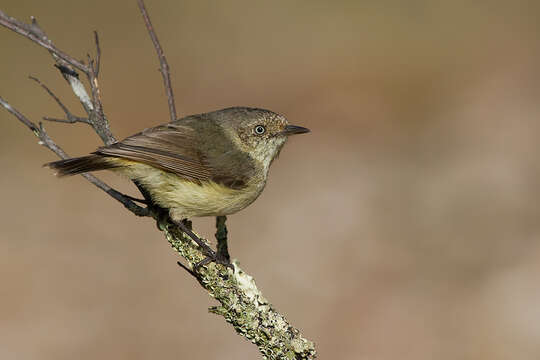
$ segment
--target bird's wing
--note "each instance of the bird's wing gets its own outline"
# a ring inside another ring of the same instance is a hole
[[[199,183],[206,181],[212,181],[236,189],[244,188],[254,172],[253,160],[248,155],[238,151],[234,151],[233,145],[223,132],[216,130],[215,126],[208,126],[203,119],[186,119],[186,121],[178,121],[155,127],[129,137],[120,142],[99,149],[94,153],[102,155],[116,157],[146,164],[177,175],[187,180]]]
[[[198,145],[199,143],[194,129],[188,126],[184,126],[171,124],[167,124],[151,128],[122,140],[122,141],[105,147],[99,148],[95,153],[101,155],[116,157],[146,164],[168,172],[173,173],[187,180],[198,182],[210,180],[212,176],[212,168],[206,163]]]

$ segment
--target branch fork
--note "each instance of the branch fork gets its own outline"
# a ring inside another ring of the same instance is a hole
[[[189,265],[178,264],[198,281],[205,290],[221,304],[208,310],[222,316],[233,326],[236,332],[256,345],[265,359],[314,359],[316,355],[313,343],[303,337],[298,330],[265,299],[252,278],[241,269],[235,260],[231,268],[207,261],[204,251],[209,249],[207,241],[191,231],[191,223],[176,224],[171,221],[166,210],[156,207],[142,188],[138,187],[145,200],[139,200],[115,190],[94,175],[82,174],[88,181],[107,193],[135,215],[154,218],[170,244],[184,259]],[[45,90],[60,107],[65,114],[65,118],[43,117],[43,120],[68,124],[83,123],[91,126],[105,144],[109,145],[116,142],[103,109],[98,78],[101,64],[101,51],[98,34],[94,31],[94,40],[96,51],[95,59],[88,54],[86,63],[76,59],[56,47],[33,16],[30,23],[25,23],[9,16],[0,10],[0,24],[48,50],[55,61],[55,65],[69,85],[86,112],[87,117],[75,116],[52,91],[36,77],[29,77]],[[157,54],[167,99],[171,121],[177,118],[168,64],[146,9],[142,0],[137,0],[143,19]],[[69,159],[68,154],[48,135],[42,122],[34,123],[0,96],[0,105],[31,130],[39,140],[39,144],[46,147],[62,159]],[[217,255],[228,261],[226,217],[217,217],[216,222]],[[90,88],[90,96],[80,78],[78,72],[84,73]],[[148,206],[142,207],[135,202],[142,202]]]

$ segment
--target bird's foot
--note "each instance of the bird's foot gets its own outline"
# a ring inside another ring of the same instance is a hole
[[[231,269],[234,273],[235,269],[228,257],[218,251],[217,253],[212,250],[211,249],[212,253],[205,253],[206,257],[202,260],[198,262],[193,265],[193,271],[196,272],[200,269],[199,268],[212,262],[223,265],[224,266]]]
[[[142,199],[136,198],[126,194],[123,194],[123,196],[135,202],[138,202],[147,205],[147,206],[152,204],[151,203],[150,201],[146,199]]]
[[[219,251],[215,251],[207,244],[196,235],[184,222],[181,221],[176,223],[180,229],[192,239],[201,248],[203,253],[206,257],[202,260],[198,262],[193,265],[193,271],[196,272],[199,268],[212,262],[223,265],[230,268],[234,271],[234,266],[231,264],[228,252]]]

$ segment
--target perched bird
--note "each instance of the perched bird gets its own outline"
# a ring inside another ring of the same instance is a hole
[[[307,128],[288,124],[287,118],[268,110],[243,107],[233,107],[212,112],[190,116],[145,130],[114,144],[100,148],[87,156],[52,162],[45,165],[56,170],[59,177],[101,170],[111,170],[132,179],[148,193],[154,203],[168,210],[173,221],[178,222],[189,217],[217,216],[233,214],[247,207],[260,195],[266,184],[269,168],[290,135],[310,132]]]

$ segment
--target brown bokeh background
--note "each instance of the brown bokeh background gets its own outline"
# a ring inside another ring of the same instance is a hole
[[[265,107],[284,114],[294,123],[312,128],[312,134],[292,139],[273,166],[268,186],[259,200],[243,212],[229,217],[230,251],[254,277],[272,303],[317,344],[321,359],[540,359],[540,209],[539,118],[540,81],[539,2],[524,1],[502,2],[432,1],[302,1],[244,2],[151,1],[147,3],[170,63],[179,114],[184,115],[237,105]],[[255,347],[235,334],[222,318],[206,313],[213,300],[175,264],[177,258],[151,220],[136,218],[81,178],[58,179],[40,165],[56,158],[4,110],[0,111],[0,285],[0,359],[76,359],[120,358],[253,359],[259,356]],[[168,113],[155,55],[134,1],[3,1],[1,7],[10,15],[25,19],[34,14],[59,47],[82,59],[92,49],[92,29],[100,32],[103,52],[101,81],[105,110],[118,138],[168,120]],[[0,94],[36,122],[42,116],[62,116],[60,109],[27,75],[34,74],[56,91],[78,115],[83,113],[45,50],[1,28]],[[73,156],[87,153],[99,145],[99,139],[84,125],[46,124],[50,134]],[[99,174],[119,189],[136,194],[130,184],[109,174]],[[202,234],[213,236],[213,219],[196,219],[195,226]]]

